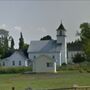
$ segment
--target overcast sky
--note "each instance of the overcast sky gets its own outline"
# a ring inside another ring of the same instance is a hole
[[[56,39],[56,30],[60,24],[62,19],[63,24],[67,31],[67,40],[68,42],[76,39],[77,37],[75,32],[80,30],[79,27],[81,23],[86,22],[90,22],[90,2],[87,0],[88,1],[84,1],[76,0],[78,1],[64,0],[48,0],[34,0],[28,1],[30,0],[21,0],[17,1],[11,0],[0,0],[0,28],[1,28],[5,29],[9,31],[10,35],[12,35],[15,40],[15,47],[18,47],[18,40],[20,36],[20,32],[22,32],[26,43],[30,43],[31,40],[38,40],[42,37],[49,34],[50,35],[51,35],[53,39]]]

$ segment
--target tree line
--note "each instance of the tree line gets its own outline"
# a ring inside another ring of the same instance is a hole
[[[15,44],[14,39],[13,37],[8,35],[5,37],[4,38],[1,34],[0,41],[0,58],[2,59],[10,56],[16,49],[14,48]],[[22,50],[20,51],[24,52],[24,53],[27,57],[27,50],[29,45],[24,42],[24,38],[23,37],[22,32],[20,33],[19,44],[18,43],[19,47],[18,50]],[[9,44],[10,44],[10,45],[9,46]]]
[[[90,23],[85,22],[85,23],[80,24],[80,26],[81,32],[79,33],[80,39],[75,41],[75,42],[68,43],[68,46],[71,50],[73,46],[75,50],[76,47],[79,51],[80,48],[84,53],[84,56],[85,60],[90,61]],[[0,58],[4,58],[10,56],[15,50],[14,46],[15,44],[13,37],[4,37],[6,38],[0,37]],[[19,46],[18,50],[20,50],[24,52],[27,57],[27,49],[29,45],[27,44],[25,44],[24,39],[21,31],[19,41]],[[48,36],[45,36],[39,40],[52,40],[52,37],[50,35],[46,35]],[[81,55],[76,55],[78,56],[74,56],[79,58],[83,56]],[[11,43],[9,47],[9,40],[11,41],[10,44]]]
[[[80,24],[80,26],[81,32],[79,34],[80,38],[81,39],[77,41],[79,42],[70,43],[70,45],[71,43],[74,48],[78,46],[78,48],[79,46],[78,51],[79,49],[83,52],[85,53],[79,54],[79,53],[75,55],[74,59],[73,57],[73,62],[76,63],[80,63],[84,61],[89,61],[90,63],[90,23],[85,22],[85,23]],[[76,44],[76,45],[75,46],[75,44]]]

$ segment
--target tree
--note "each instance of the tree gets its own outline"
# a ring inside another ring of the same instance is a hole
[[[23,50],[24,46],[24,39],[21,31],[19,41],[19,49],[22,50]]]
[[[87,60],[90,61],[90,39],[87,39],[84,44],[84,50],[87,57]]]
[[[51,36],[50,35],[46,35],[48,36],[45,36],[39,40],[52,40]]]
[[[80,35],[83,45],[83,48],[85,53],[87,57],[87,61],[88,59],[90,62],[90,24],[88,23],[84,23],[80,25],[81,32]]]
[[[14,47],[14,39],[12,37],[11,42],[11,48],[13,51]]]
[[[28,53],[27,52],[29,45],[25,43],[23,49],[23,51],[26,57],[28,57]]]
[[[79,40],[77,40],[67,43],[67,49],[70,50],[82,51],[83,50],[82,47],[82,41],[78,39]]]
[[[5,51],[7,51],[9,47],[8,44],[8,38],[6,36],[4,39],[4,47]]]
[[[85,61],[85,56],[82,54],[77,53],[73,58],[73,62],[76,63],[80,63],[84,61]]]

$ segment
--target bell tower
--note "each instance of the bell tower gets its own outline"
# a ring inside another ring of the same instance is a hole
[[[64,63],[68,64],[67,63],[67,49],[66,36],[66,30],[63,25],[62,22],[61,23],[57,30],[57,45],[58,49],[61,49],[59,50],[61,55],[60,54],[61,62],[60,60],[61,64]]]
[[[64,43],[64,39],[66,38],[66,30],[63,25],[62,22],[61,23],[57,30],[57,44],[61,44]]]

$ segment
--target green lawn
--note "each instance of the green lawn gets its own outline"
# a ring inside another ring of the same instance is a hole
[[[83,85],[87,85],[87,86],[89,85],[90,87],[90,73],[86,73],[72,72],[62,72],[64,73],[54,74],[0,74],[0,90],[11,90],[11,87],[15,86],[16,88],[16,90],[25,90],[26,87],[39,88],[53,88],[66,87],[70,87],[74,84]]]

